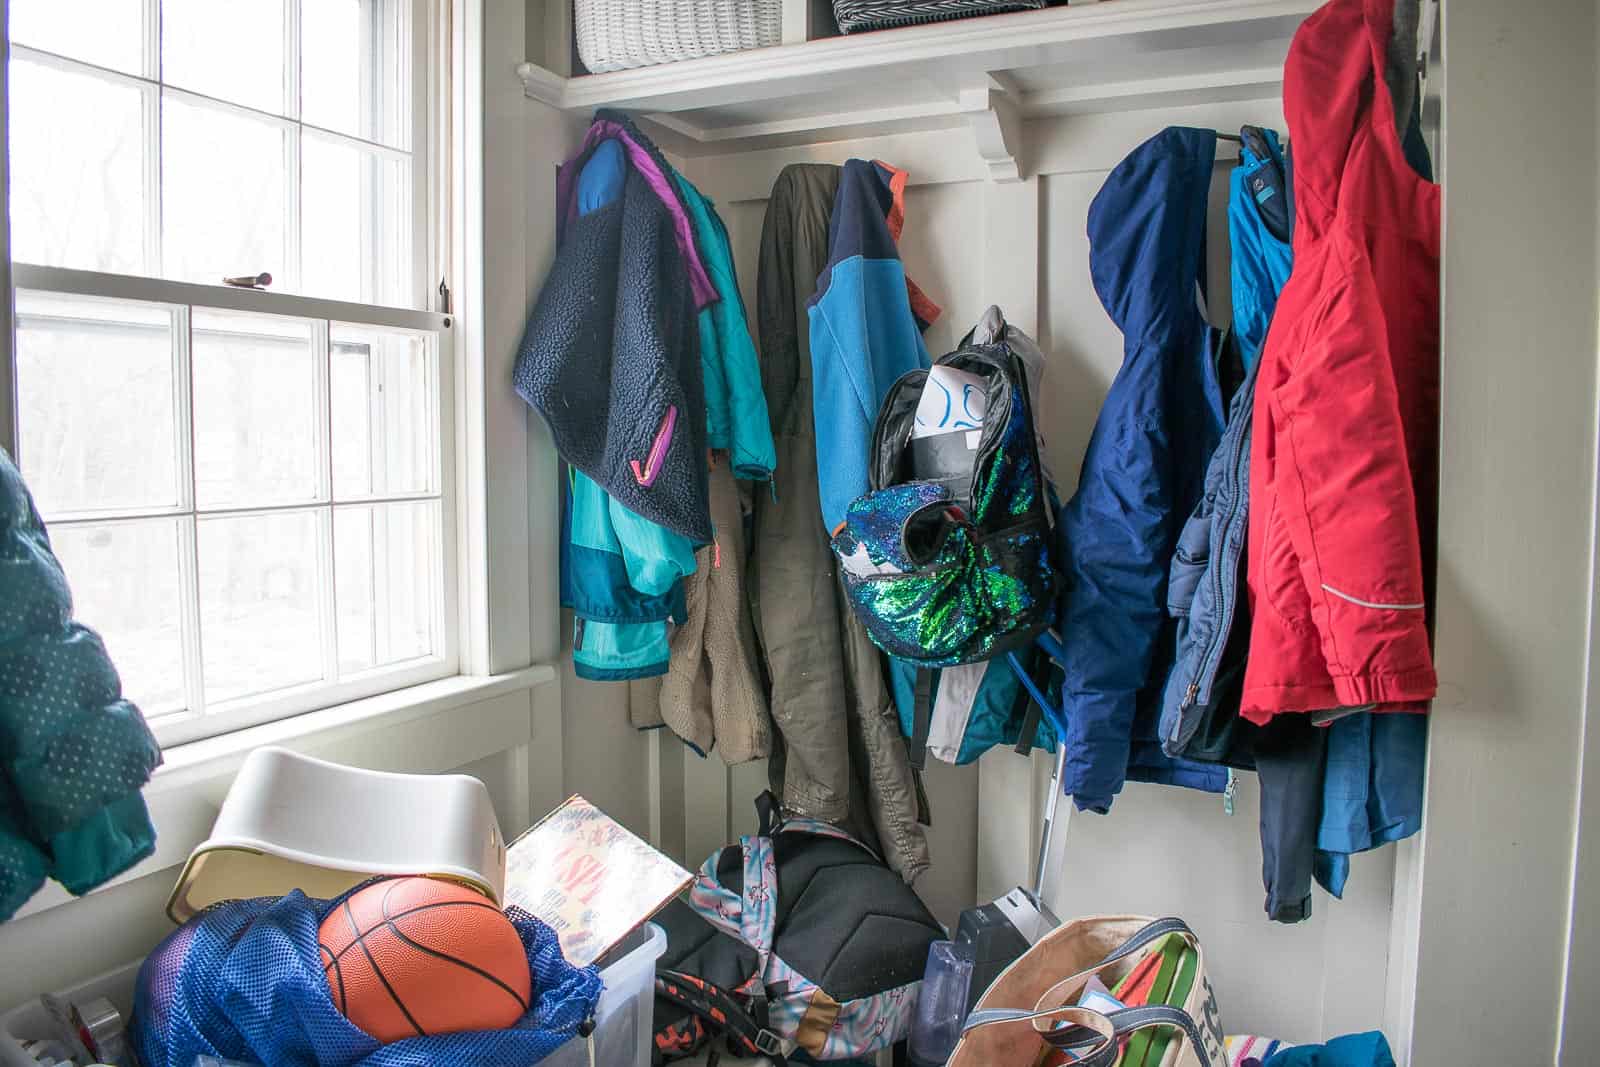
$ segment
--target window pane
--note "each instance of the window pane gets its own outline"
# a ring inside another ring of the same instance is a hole
[[[143,73],[143,0],[10,0],[10,38],[13,43],[32,47],[137,75]]]
[[[123,273],[141,273],[147,271],[146,208],[152,193],[147,187],[144,162],[144,89],[91,74],[70,72],[15,57],[10,65],[11,238],[13,256],[17,261]]]
[[[277,124],[228,109],[206,105],[169,92],[163,94],[163,250],[167,277],[218,285],[223,277],[270,272],[279,288],[293,282],[288,276],[286,159],[289,131]]]
[[[309,124],[402,148],[407,147],[410,118],[408,74],[410,54],[409,14],[407,0],[301,0],[301,118]]]
[[[438,450],[434,428],[434,372],[429,343],[423,335],[336,324],[331,330],[333,418],[333,474],[335,498],[344,499],[429,492],[435,488],[435,459]]]
[[[318,516],[313,512],[285,512],[272,514],[203,519],[198,522],[198,564],[204,683],[207,705],[322,679]]]
[[[201,510],[305,502],[322,497],[318,443],[325,416],[318,402],[317,371],[310,324],[298,320],[195,309],[192,322],[193,352],[196,499]]]
[[[439,588],[439,506],[432,501],[336,507],[334,520],[339,668],[343,675],[436,653],[433,630]]]
[[[121,678],[124,694],[150,717],[181,710],[185,707],[179,573],[179,520],[165,518],[130,522],[56,527],[50,531],[51,543],[65,571],[72,591],[75,617],[101,635]]]
[[[288,114],[285,104],[288,81],[285,72],[284,44],[286,29],[284,0],[162,0],[162,78],[168,84],[276,114]]]
[[[180,503],[173,357],[174,311],[164,306],[69,297],[24,291],[17,294],[16,317],[17,397],[21,463],[40,510],[48,517],[62,513],[176,506]]]
[[[396,306],[409,305],[411,293],[410,195],[407,162],[371,149],[306,132],[302,144],[302,291],[309,295]]]

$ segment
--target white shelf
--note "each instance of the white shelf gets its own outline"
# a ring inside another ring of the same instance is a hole
[[[1294,31],[1321,0],[1107,0],[1093,3],[832,38],[620,72],[565,78],[529,63],[519,69],[527,96],[562,110],[583,113],[602,107],[617,107],[649,119],[670,150],[697,155],[882,132],[972,124],[996,178],[1015,177],[1014,153],[1006,148],[1022,118],[1274,96],[1280,89],[1283,62]]]

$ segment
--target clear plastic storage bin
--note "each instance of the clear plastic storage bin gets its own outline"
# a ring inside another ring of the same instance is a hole
[[[613,962],[600,971],[605,987],[596,1012],[596,1028],[592,1036],[595,1043],[594,1063],[606,1067],[650,1067],[653,1021],[654,980],[657,962],[666,950],[666,935],[655,923],[647,923],[624,939]],[[588,1067],[590,1062],[586,1044],[581,1038],[569,1042],[542,1062],[550,1067]]]

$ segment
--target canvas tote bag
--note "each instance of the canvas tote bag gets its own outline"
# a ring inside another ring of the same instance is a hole
[[[1138,1030],[1159,1026],[1173,1027],[1176,1036],[1168,1042],[1160,1067],[1226,1067],[1222,1026],[1198,939],[1181,919],[1113,916],[1076,919],[1053,930],[1005,970],[982,996],[965,1023],[963,1035],[947,1067],[1033,1067],[1051,1047],[1073,1051],[1082,1067],[1112,1067],[1117,1058],[1120,1040]],[[1198,955],[1196,977],[1182,1006],[1137,1007],[1107,1014],[1076,1006],[1088,978],[1097,975],[1110,987],[1174,933],[1189,943]]]

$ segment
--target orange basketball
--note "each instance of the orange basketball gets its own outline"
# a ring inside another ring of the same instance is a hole
[[[319,933],[321,957],[334,1002],[353,1024],[384,1043],[410,1037],[470,1030],[502,1029],[511,1026],[528,1010],[531,982],[525,951],[515,928],[500,909],[478,892],[452,883],[419,876],[381,881],[351,895],[322,922]]]

